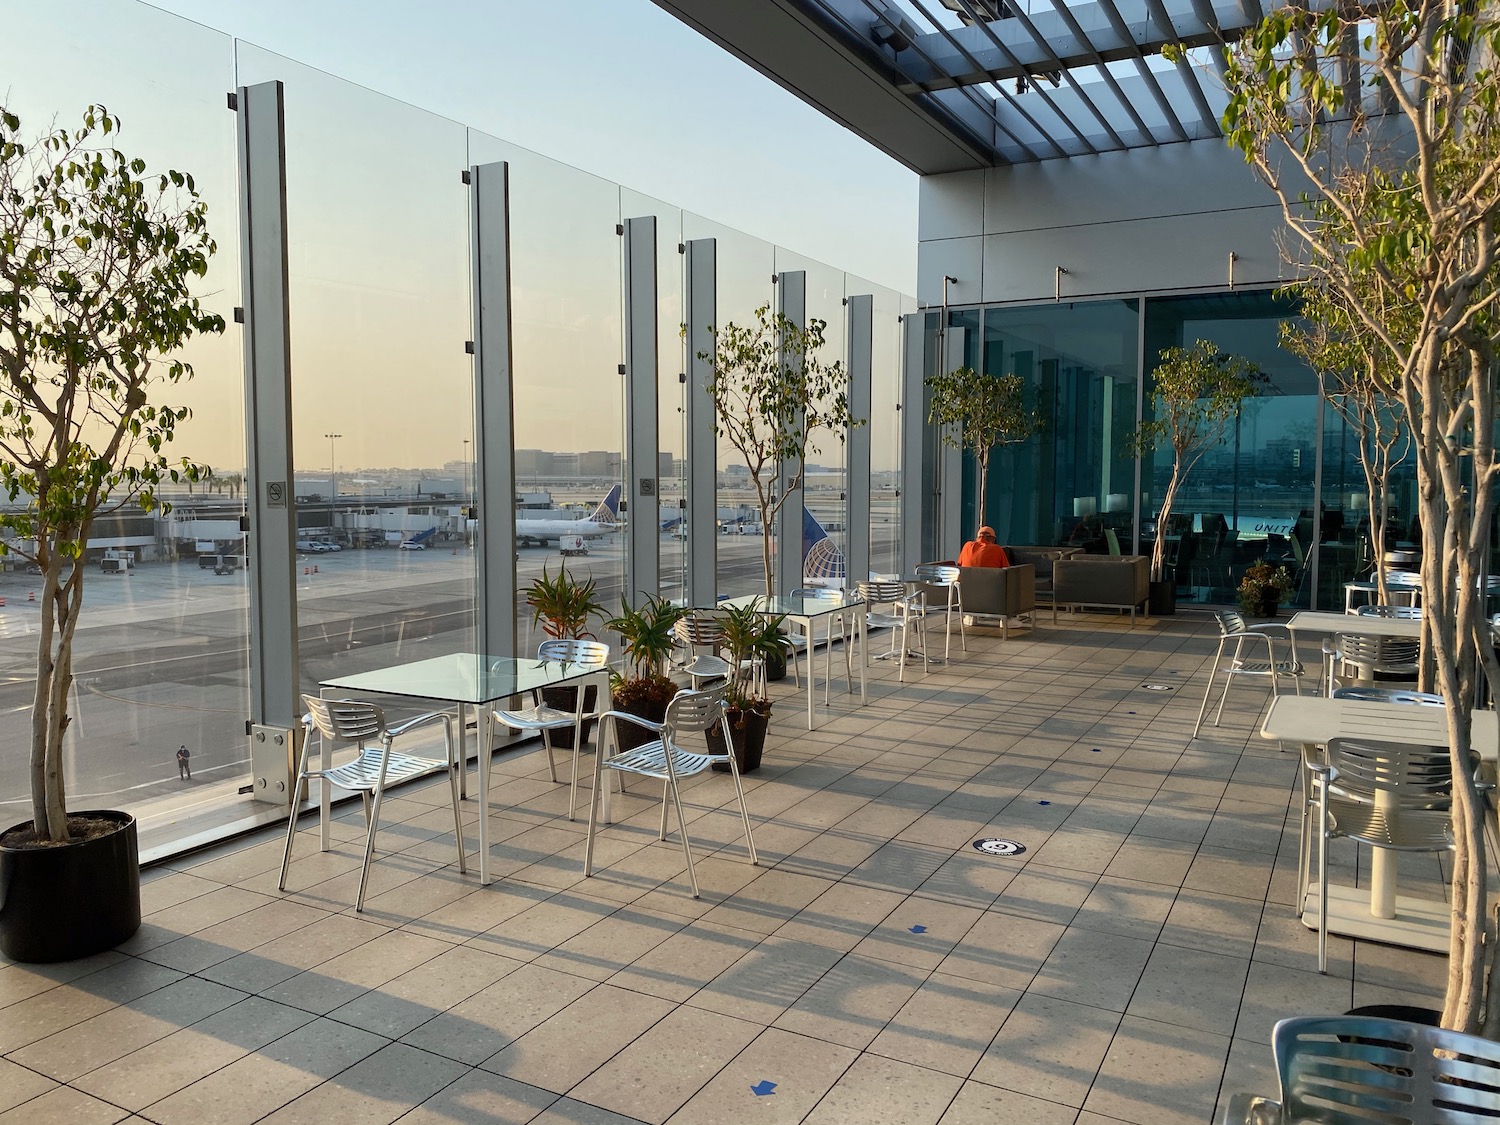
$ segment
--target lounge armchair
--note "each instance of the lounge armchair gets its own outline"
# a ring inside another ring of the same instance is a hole
[[[1079,608],[1086,606],[1129,609],[1133,626],[1137,610],[1144,610],[1148,595],[1149,562],[1145,556],[1078,555],[1070,558],[1058,559],[1053,566],[1053,619],[1055,624],[1058,605]]]
[[[980,622],[998,624],[1004,638],[1008,638],[1009,619],[1025,617],[1028,627],[1034,628],[1035,620],[1036,590],[1035,568],[1029,564],[1004,568],[978,567],[961,567],[960,585],[963,595],[963,613],[975,619],[993,618],[997,620]]]

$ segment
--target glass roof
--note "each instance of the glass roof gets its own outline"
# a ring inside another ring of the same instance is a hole
[[[1069,3],[1058,0],[797,0],[797,7],[847,50],[884,75],[893,87],[998,166],[1220,136],[1219,119],[1227,99],[1213,71],[1223,65],[1214,44],[1237,36],[1263,17],[1260,0],[1092,0]],[[1168,44],[1182,45],[1187,55],[1173,63],[1159,53]]]

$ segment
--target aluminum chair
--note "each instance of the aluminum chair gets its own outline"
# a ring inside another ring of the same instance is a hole
[[[1358,684],[1372,684],[1377,674],[1394,675],[1413,680],[1417,679],[1420,643],[1418,639],[1378,636],[1350,633],[1335,635],[1327,687],[1330,694],[1338,685],[1336,681],[1338,669],[1342,666],[1353,667],[1356,671],[1355,677]]]
[[[1318,867],[1319,901],[1318,971],[1326,974],[1328,901],[1328,842],[1337,836],[1396,851],[1443,851],[1455,848],[1449,808],[1452,780],[1450,755],[1447,747],[1415,746],[1391,743],[1369,744],[1349,739],[1334,739],[1329,742],[1326,762],[1310,763],[1309,774],[1317,802],[1320,845]]]
[[[1445,1029],[1380,1018],[1350,1015],[1301,1017],[1278,1021],[1271,1036],[1280,1089],[1278,1101],[1245,1093],[1232,1096],[1223,1125],[1291,1125],[1314,1122],[1325,1125],[1492,1125],[1500,1111],[1500,1043]]]
[[[908,642],[912,620],[921,616],[908,612],[913,602],[904,583],[897,581],[869,581],[857,583],[857,592],[867,605],[866,627],[889,627],[892,631],[892,642],[890,650],[875,656],[875,660],[899,660],[898,681],[904,682],[904,671],[909,651]],[[928,667],[928,660],[925,630],[918,629],[918,633],[925,672]],[[889,606],[888,613],[880,608]]]
[[[676,642],[684,648],[685,654],[680,669],[689,676],[691,688],[698,691],[702,681],[727,679],[731,671],[731,664],[720,655],[723,648],[723,628],[721,620],[714,614],[694,613],[679,620],[674,627]]]
[[[830,615],[827,619],[827,633],[825,638],[831,668],[831,652],[835,626],[845,655],[847,691],[853,692],[853,682],[852,637],[843,614],[836,616]],[[842,590],[832,587],[804,587],[792,590],[790,596],[796,598],[841,600],[844,596]],[[812,650],[816,642],[810,622],[806,639],[809,655],[810,690],[813,680]],[[831,675],[825,678],[825,705],[829,700],[831,689]]]
[[[1225,654],[1233,643],[1229,664],[1225,669],[1226,679],[1213,724],[1218,727],[1231,685],[1236,677],[1243,676],[1269,678],[1273,696],[1277,695],[1277,685],[1282,678],[1291,678],[1299,696],[1303,666],[1295,657],[1290,631],[1285,626],[1274,624],[1249,625],[1241,613],[1234,611],[1222,611],[1215,614],[1220,631],[1220,637],[1192,738],[1197,736],[1206,713],[1215,677]],[[1277,657],[1275,642],[1279,638],[1287,642],[1288,660]],[[1264,644],[1265,660],[1257,659]]]
[[[944,661],[950,658],[952,625],[956,613],[960,627],[962,651],[967,651],[966,636],[960,581],[961,569],[955,565],[943,563],[920,564],[914,569],[917,581],[915,595],[912,599],[914,611],[921,616],[944,614],[945,640]]]
[[[1423,616],[1423,609],[1419,606],[1391,605],[1368,604],[1357,608],[1354,612],[1354,616],[1363,616],[1396,619],[1421,620]]]
[[[740,776],[733,750],[725,700],[727,684],[704,690],[680,692],[669,702],[663,723],[657,723],[624,712],[608,711],[600,719],[610,725],[611,746],[615,745],[615,725],[624,720],[659,734],[657,739],[622,754],[596,754],[594,792],[591,802],[584,863],[585,878],[593,875],[593,851],[603,770],[611,770],[630,775],[663,781],[662,809],[659,840],[666,840],[669,798],[677,813],[682,846],[688,869],[693,899],[700,895],[679,787],[681,779],[698,775],[717,763],[726,764],[733,781],[741,815],[750,864],[759,866]],[[703,734],[717,726],[722,734],[722,753],[714,753],[712,742],[708,753],[686,750],[679,741],[686,735]]]
[[[1440,694],[1423,692],[1399,688],[1388,688],[1364,686],[1338,687],[1332,694],[1331,698],[1431,706],[1445,706],[1445,701]]]
[[[572,768],[567,819],[574,821],[578,775],[578,757],[582,747],[585,719],[598,719],[598,713],[585,712],[583,688],[565,685],[548,691],[572,691],[575,705],[571,712],[546,704],[542,690],[533,691],[531,706],[515,710],[494,710],[493,720],[512,729],[540,733],[547,756],[551,781],[559,783],[554,759],[553,732],[572,727]],[[584,639],[549,639],[538,646],[537,660],[577,663],[601,668],[608,663],[610,648],[606,643]]]
[[[382,708],[365,701],[324,700],[314,695],[303,695],[304,725],[307,729],[291,804],[279,889],[285,892],[292,849],[300,807],[311,778],[361,794],[367,823],[367,836],[355,911],[362,912],[385,788],[441,769],[449,774],[460,873],[466,872],[463,837],[459,810],[458,769],[450,714],[438,712],[423,714],[397,726],[387,727]],[[394,739],[437,722],[443,723],[446,758],[437,759],[394,753]],[[310,769],[311,731],[316,730],[326,746],[352,742],[358,751],[353,760],[327,768]],[[366,744],[379,741],[379,749]]]
[[[1409,606],[1419,606],[1422,597],[1421,582],[1421,574],[1416,571],[1388,571],[1386,578],[1387,586],[1391,597],[1405,597]]]

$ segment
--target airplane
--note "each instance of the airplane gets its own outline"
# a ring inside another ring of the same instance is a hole
[[[544,546],[549,542],[559,542],[565,537],[569,539],[597,539],[620,530],[619,509],[621,487],[616,484],[586,520],[516,518],[516,546]]]
[[[818,520],[804,506],[803,513],[803,563],[805,579],[812,581],[831,579],[844,579],[846,575],[846,560],[841,550]]]

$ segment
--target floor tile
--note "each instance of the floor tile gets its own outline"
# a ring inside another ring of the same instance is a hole
[[[1121,1020],[1119,1013],[1030,993],[1021,998],[974,1070],[972,1079],[1081,1109]]]
[[[1222,1080],[1230,1043],[1229,1038],[1125,1015],[1114,1038],[1083,1109],[1140,1125],[1198,1125],[1210,1119]]]
[[[858,1058],[856,1050],[770,1027],[724,1067],[670,1119],[673,1125],[722,1125],[729,1122],[755,1121],[759,1125],[797,1125]]]
[[[809,1125],[845,1125],[856,1121],[864,1125],[935,1125],[949,1108],[962,1084],[962,1079],[898,1061],[865,1054],[853,1064],[804,1120]]]

